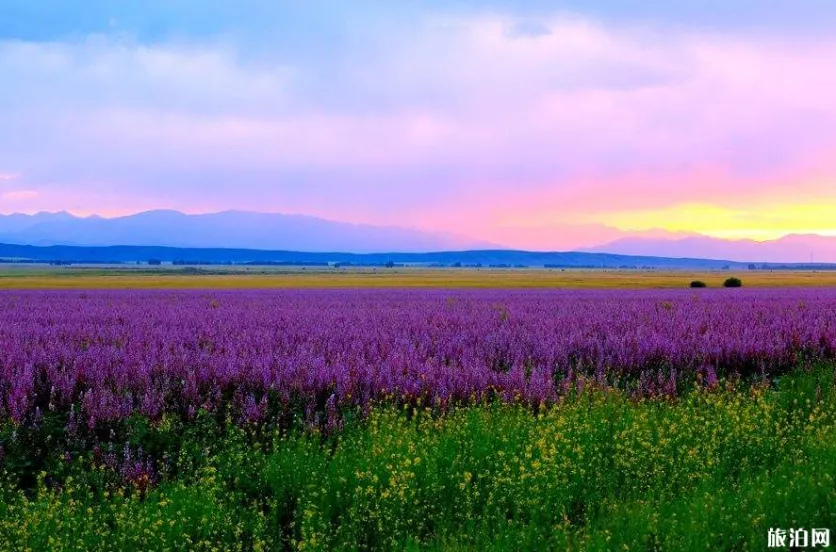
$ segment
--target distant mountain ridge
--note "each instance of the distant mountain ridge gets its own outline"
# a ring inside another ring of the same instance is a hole
[[[381,266],[388,263],[454,266],[515,267],[594,268],[645,268],[700,269],[744,268],[744,264],[721,260],[661,258],[578,252],[535,252],[512,250],[475,250],[467,251],[366,253],[278,251],[243,249],[149,247],[139,246],[80,247],[76,246],[41,246],[0,244],[0,259],[33,262],[87,263],[145,263],[149,261],[182,264],[223,264],[227,263],[246,264],[350,264],[364,266]]]
[[[695,236],[678,239],[660,239],[627,237],[603,245],[582,249],[588,252],[606,252],[627,255],[674,256],[705,258],[726,258],[741,262],[752,263],[836,263],[836,238],[812,234],[797,234],[783,237],[779,239],[761,242],[750,240],[727,240],[703,236]]]
[[[393,251],[405,253],[460,251],[497,251],[503,249],[502,245],[450,234],[428,232],[407,228],[345,223],[310,216],[236,211],[192,215],[170,210],[155,210],[114,218],[97,216],[79,217],[66,212],[0,215],[0,243],[39,246],[69,246],[92,247],[126,246],[221,250],[235,250],[374,253]],[[674,233],[663,230],[624,232],[605,226],[590,228],[587,234],[610,240],[603,245],[575,246],[587,233],[583,228],[563,226],[545,227],[534,237],[548,251],[549,242],[562,244],[561,250],[650,258],[701,259],[720,259],[743,263],[836,263],[836,238],[817,235],[790,235],[773,241],[727,240],[695,234]],[[575,236],[569,240],[563,239],[567,235]]]
[[[50,213],[0,215],[0,242],[28,245],[49,246],[53,245],[106,246],[123,245],[198,248],[241,248],[271,250],[337,251],[371,252],[394,250],[412,252],[491,247],[496,245],[447,234],[425,232],[406,228],[351,224],[309,216],[237,211],[192,215],[170,210],[155,210],[120,217],[104,218],[99,216],[77,217],[66,212]]]

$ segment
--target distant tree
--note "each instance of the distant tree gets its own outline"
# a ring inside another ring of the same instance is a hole
[[[752,271],[753,270],[757,270],[757,266],[753,263],[748,265],[748,270]]]
[[[706,288],[707,284],[703,281],[695,280],[690,283],[690,287],[693,288]]]
[[[386,268],[392,268],[396,265],[395,264],[394,262],[390,260],[385,265]]]
[[[724,281],[724,287],[729,288],[738,288],[742,287],[742,281],[738,278],[734,277],[730,277]]]
[[[162,264],[161,260],[157,259],[149,259],[148,261],[148,265],[153,266],[158,266]]]

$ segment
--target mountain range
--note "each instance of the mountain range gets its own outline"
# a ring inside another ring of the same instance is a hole
[[[0,243],[0,260],[57,264],[124,263],[192,265],[214,264],[287,265],[347,265],[364,266],[409,265],[487,267],[608,268],[656,268],[679,269],[741,269],[746,265],[720,260],[696,259],[679,259],[580,252],[538,252],[511,250],[482,250],[464,251],[369,253],[278,251],[243,249],[204,248],[180,248],[153,246],[39,246],[6,244]]]
[[[582,249],[588,252],[603,252],[626,255],[647,255],[669,257],[718,258],[750,263],[772,262],[777,263],[836,263],[836,238],[812,234],[796,234],[769,241],[739,240],[728,240],[702,236],[692,236],[676,239],[643,238],[627,237],[603,245]]]
[[[446,233],[436,233],[406,228],[344,223],[310,216],[236,211],[192,215],[170,210],[158,210],[111,218],[97,216],[79,217],[66,212],[0,215],[0,243],[33,246],[68,246],[91,247],[130,246],[200,249],[225,249],[279,251],[374,253],[395,251],[405,253],[440,251],[504,250],[508,244],[498,244]],[[580,252],[657,258],[700,259],[717,259],[748,263],[836,263],[836,238],[817,235],[790,235],[773,241],[728,240],[699,235],[684,235],[659,231],[640,233],[612,231],[609,236],[623,236],[602,244],[579,244],[571,249]]]
[[[116,245],[197,248],[241,248],[271,250],[375,252],[396,251],[413,252],[496,247],[496,244],[471,240],[450,234],[425,232],[401,227],[386,227],[338,222],[310,216],[236,211],[192,215],[170,210],[154,210],[126,216],[107,218],[98,216],[78,217],[66,212],[49,213],[0,215],[0,242],[27,245],[49,246],[53,245],[108,246]]]

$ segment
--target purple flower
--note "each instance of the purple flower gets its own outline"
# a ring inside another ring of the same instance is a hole
[[[329,431],[340,427],[343,409],[358,407],[363,414],[379,401],[432,404],[441,407],[490,399],[548,405],[587,386],[623,385],[641,396],[674,396],[688,380],[713,388],[720,378],[747,376],[769,379],[801,364],[836,358],[836,289],[742,289],[738,294],[712,289],[695,297],[689,291],[435,290],[331,290],[195,291],[89,291],[84,298],[71,292],[51,291],[0,292],[0,417],[18,423],[38,423],[43,408],[68,413],[67,433],[74,436],[86,423],[88,432],[135,413],[155,420],[169,413],[193,418],[200,408],[214,413],[229,408],[240,423],[261,422],[269,413],[294,414]]]

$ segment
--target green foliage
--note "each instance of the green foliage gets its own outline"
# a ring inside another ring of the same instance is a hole
[[[704,282],[699,280],[695,280],[690,283],[690,287],[693,288],[706,288],[707,286],[708,285]]]
[[[0,468],[0,549],[107,550],[731,550],[764,548],[768,527],[836,527],[836,398],[832,366],[815,371],[790,373],[772,387],[720,384],[712,391],[695,389],[677,400],[634,400],[624,392],[590,390],[560,405],[533,413],[524,407],[497,404],[466,407],[441,415],[429,409],[378,407],[364,420],[350,420],[339,434],[327,437],[316,432],[265,426],[241,427],[221,416],[202,413],[191,422],[134,418],[114,430],[117,441],[145,451],[156,459],[161,481],[145,492],[120,482],[95,460],[93,440],[78,444],[71,461],[55,448],[54,458],[41,459],[30,490],[21,490],[20,459],[27,451],[11,446],[10,425],[0,426],[6,457]],[[57,440],[55,427],[45,427],[42,437]],[[37,443],[40,435],[32,428],[27,443]]]
[[[724,280],[723,286],[727,288],[738,288],[742,287],[742,280],[736,277],[731,277]]]

